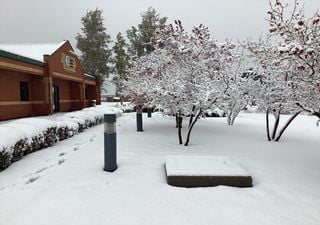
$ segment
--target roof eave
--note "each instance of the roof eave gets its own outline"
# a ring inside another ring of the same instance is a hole
[[[0,57],[2,57],[14,60],[25,63],[38,66],[44,67],[46,63],[36,60],[26,57],[22,56],[9,52],[5,51],[0,49]]]
[[[93,75],[86,73],[84,73],[84,75],[85,77],[93,80],[98,80],[96,79],[98,78]]]

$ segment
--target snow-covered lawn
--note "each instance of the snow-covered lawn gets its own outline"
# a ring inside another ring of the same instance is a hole
[[[29,155],[0,173],[0,225],[19,225],[23,224],[38,225],[99,225],[103,224],[118,225],[186,225],[320,225],[320,129],[315,126],[316,118],[300,116],[292,125],[279,143],[265,141],[264,114],[241,114],[233,127],[228,127],[224,118],[209,118],[200,120],[194,129],[189,147],[179,146],[175,126],[175,118],[165,118],[155,113],[151,119],[144,116],[144,132],[136,132],[134,113],[122,115],[117,121],[118,149],[118,169],[113,173],[103,172],[103,125],[96,126],[54,146]],[[236,188],[221,186],[209,188],[180,188],[167,185],[165,178],[164,163],[167,155],[210,156],[226,156],[242,166],[253,176],[254,188]]]

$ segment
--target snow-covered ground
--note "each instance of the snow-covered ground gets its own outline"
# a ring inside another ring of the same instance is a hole
[[[155,113],[151,119],[144,116],[144,132],[136,132],[134,113],[122,115],[117,121],[118,149],[118,169],[113,173],[103,172],[103,125],[91,128],[70,139],[61,142],[52,147],[28,155],[0,173],[0,225],[19,225],[23,224],[38,225],[99,225],[103,224],[118,225],[214,225],[320,225],[320,128],[315,126],[316,118],[301,116],[291,125],[280,143],[266,141],[264,122],[264,114],[241,114],[233,127],[226,126],[226,118],[209,118],[200,120],[194,129],[191,138],[191,145],[187,147],[179,146],[176,131],[174,118],[165,118]],[[247,170],[253,176],[254,188],[237,188],[221,186],[209,188],[180,188],[167,185],[165,178],[164,163],[167,155],[227,156]]]

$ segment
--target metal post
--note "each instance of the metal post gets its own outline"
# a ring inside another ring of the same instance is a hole
[[[149,108],[147,108],[148,118],[151,118],[152,116],[152,108],[147,107]]]
[[[116,132],[116,114],[105,114],[104,117],[104,170],[110,172],[114,172],[117,168],[117,153]]]
[[[142,132],[143,130],[143,124],[142,115],[142,111],[137,109],[136,116],[137,130],[138,132]]]

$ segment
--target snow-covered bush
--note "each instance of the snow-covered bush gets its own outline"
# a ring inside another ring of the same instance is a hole
[[[0,126],[0,171],[8,167],[12,163],[22,158],[23,156],[41,149],[52,146],[57,142],[71,137],[87,128],[97,125],[103,122],[104,113],[116,113],[118,116],[122,114],[122,109],[102,105],[100,106],[88,108],[78,111],[67,113],[60,117],[58,117],[54,120],[35,118],[29,118],[19,119]]]
[[[7,150],[3,148],[3,149],[0,150],[0,171],[6,168],[11,164],[11,160],[12,156],[10,153],[11,152],[5,151]]]
[[[134,112],[134,108],[135,108],[134,104],[133,104],[129,102],[125,103],[122,104],[122,105],[118,103],[116,106],[116,107],[120,109],[125,113]]]

